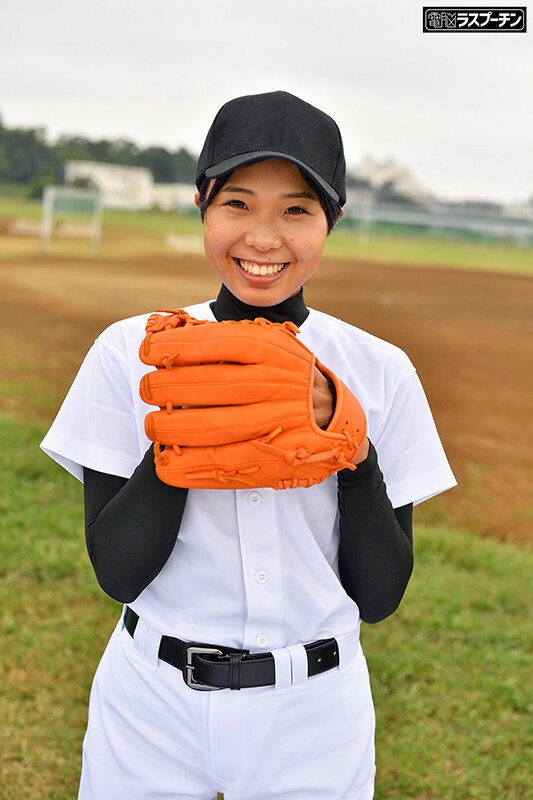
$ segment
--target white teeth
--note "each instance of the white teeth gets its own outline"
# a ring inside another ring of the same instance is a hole
[[[270,275],[274,275],[280,272],[285,267],[284,263],[269,265],[259,265],[255,263],[240,259],[238,259],[239,266],[245,271],[250,274],[263,276]]]

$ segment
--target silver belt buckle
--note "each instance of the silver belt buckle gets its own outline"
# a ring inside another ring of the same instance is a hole
[[[216,648],[205,647],[201,646],[190,645],[185,648],[185,667],[183,675],[185,683],[192,689],[196,690],[207,691],[220,690],[224,688],[209,685],[194,680],[193,673],[194,667],[192,661],[193,654],[200,654],[225,655],[222,651]]]

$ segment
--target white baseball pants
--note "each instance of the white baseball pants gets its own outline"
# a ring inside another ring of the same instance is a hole
[[[369,800],[373,797],[374,771],[374,712],[366,662],[360,646],[353,647],[349,659],[341,649],[341,666],[308,679],[305,654],[302,644],[275,652],[277,686],[237,690],[197,691],[187,687],[179,670],[157,659],[158,636],[140,623],[133,640],[120,622],[112,635],[95,674],[90,696],[88,726],[83,745],[83,762],[78,800],[212,800],[222,791],[226,800]]]

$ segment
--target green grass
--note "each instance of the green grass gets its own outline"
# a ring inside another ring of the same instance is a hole
[[[502,800],[529,800],[531,793],[528,754],[533,746],[530,653],[529,586],[533,554],[463,532],[428,527],[415,529],[416,569],[401,608],[393,617],[375,626],[363,626],[363,641],[371,674],[378,719],[376,800]],[[1,682],[0,783],[4,800],[71,800],[76,794],[89,688],[98,661],[121,607],[104,595],[96,584],[84,547],[81,486],[36,448],[45,430],[41,425],[0,418],[3,491],[0,501],[0,588]]]
[[[499,243],[474,242],[463,239],[436,238],[378,234],[370,236],[368,240],[359,237],[356,232],[339,229],[331,235],[326,244],[325,253],[339,257],[365,259],[372,261],[396,263],[404,263],[427,266],[442,266],[524,274],[533,274],[533,246],[526,247],[511,242]]]
[[[201,233],[203,227],[198,213],[193,211],[189,214],[156,210],[134,211],[129,211],[113,209],[105,209],[103,213],[103,224],[118,228],[158,232],[195,233]],[[23,217],[36,219],[41,217],[42,211],[41,201],[13,195],[0,195],[0,217],[12,218]]]
[[[122,228],[156,232],[202,235],[203,225],[200,218],[199,212],[193,211],[189,214],[174,212],[167,212],[155,210],[137,211],[129,212],[107,208],[104,212],[103,223],[118,228]]]
[[[75,794],[81,738],[86,718],[87,695],[92,671],[118,610],[117,604],[105,597],[95,584],[88,561],[83,551],[81,488],[77,481],[62,474],[36,447],[44,430],[37,425],[3,420],[0,428],[3,490],[0,500],[0,635],[2,642],[0,657],[1,680],[0,713],[3,723],[0,729],[0,784],[4,800],[23,798],[73,798]]]
[[[41,201],[37,200],[31,200],[22,196],[7,194],[2,194],[0,197],[0,217],[18,217],[37,218],[41,216],[42,212],[42,208]]]
[[[529,584],[533,555],[491,540],[480,540],[471,534],[428,528],[415,531],[416,569],[404,600],[397,614],[373,628],[365,628],[362,636],[369,664],[377,710],[378,785],[376,798],[449,798],[454,800],[531,797],[529,763],[525,756],[533,744],[531,683],[530,678],[531,636]]]
[[[333,256],[362,259],[372,261],[499,271],[521,274],[533,274],[533,247],[510,242],[471,241],[464,236],[452,237],[448,234],[441,236],[431,236],[426,233],[415,234],[412,229],[406,229],[404,234],[378,232],[365,239],[348,226],[341,225],[326,241],[325,253]],[[103,238],[101,256],[122,257],[134,254],[164,252],[164,237],[166,233],[201,235],[203,229],[199,216],[194,212],[182,214],[152,210],[131,212],[106,208],[103,218]],[[0,196],[0,217],[9,218],[19,217],[38,218],[41,214],[41,202],[13,196]],[[91,255],[88,243],[84,241],[56,240],[52,244],[52,253],[82,256]],[[38,239],[22,239],[4,249],[4,255],[25,257],[41,253]]]

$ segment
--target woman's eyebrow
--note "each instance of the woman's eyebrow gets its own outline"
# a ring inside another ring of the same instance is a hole
[[[281,197],[286,198],[303,198],[315,201],[318,199],[312,193],[305,191],[301,192],[289,193],[281,195]]]
[[[234,185],[227,185],[220,191],[225,192],[237,192],[246,193],[251,195],[255,195],[256,194],[252,191],[248,189]]]
[[[284,199],[290,198],[293,199],[308,199],[316,202],[317,198],[310,192],[303,191],[299,192],[287,193],[279,196]],[[229,184],[222,189],[221,192],[244,193],[255,196],[256,193],[249,189]]]

